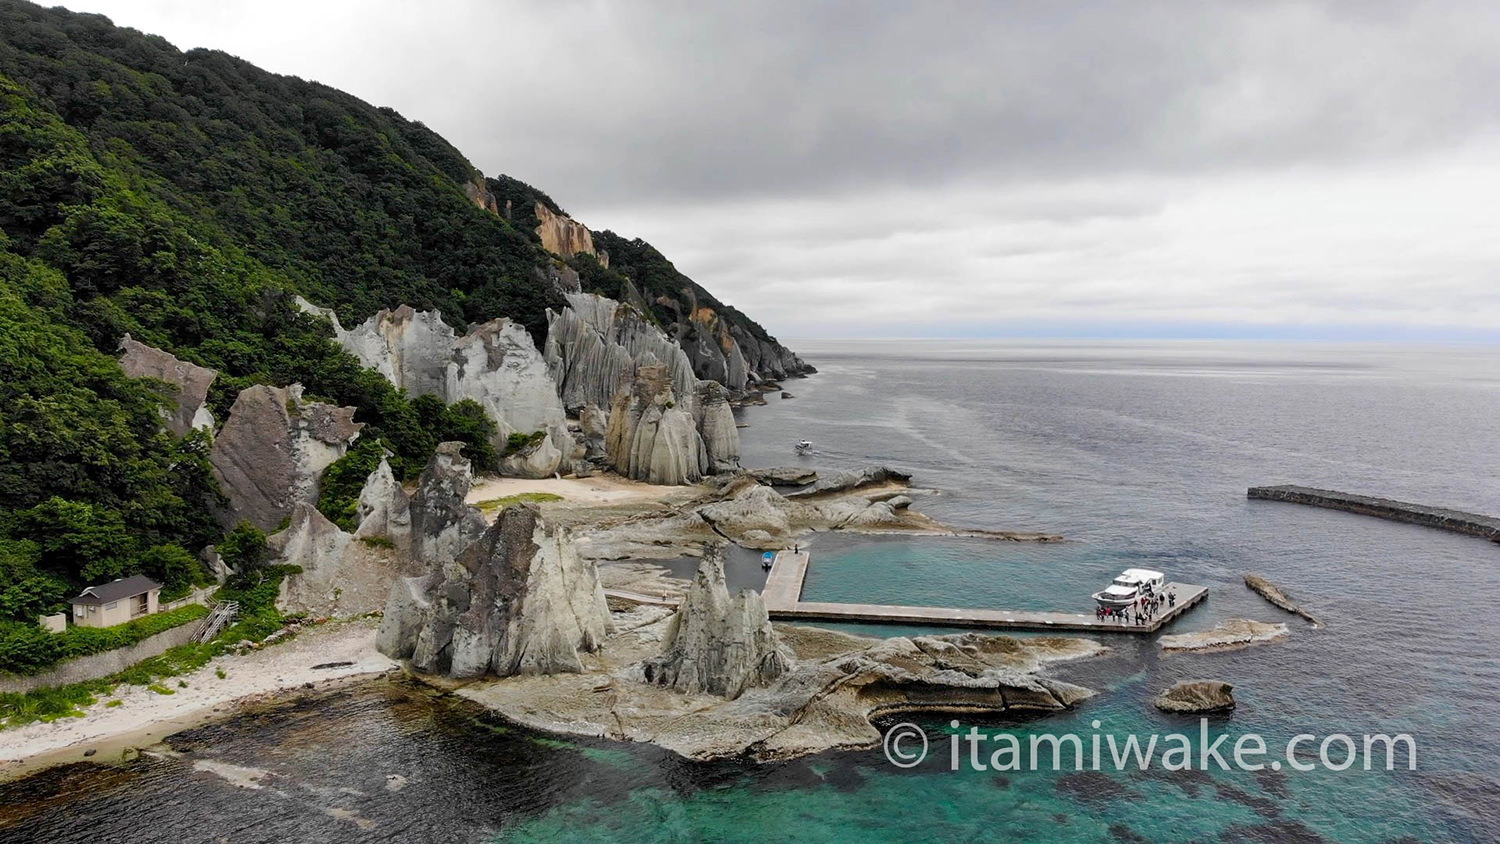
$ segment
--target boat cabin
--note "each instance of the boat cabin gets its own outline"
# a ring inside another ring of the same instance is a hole
[[[1099,605],[1109,608],[1120,608],[1132,606],[1142,597],[1161,594],[1165,585],[1164,573],[1152,570],[1133,568],[1124,570],[1108,587],[1092,595]]]

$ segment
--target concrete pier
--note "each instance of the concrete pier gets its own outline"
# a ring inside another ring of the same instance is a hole
[[[1480,537],[1500,542],[1500,518],[1465,512],[1343,492],[1291,485],[1251,487],[1247,493],[1247,498],[1287,502],[1338,510],[1441,529]]]
[[[1176,595],[1176,604],[1143,624],[1131,624],[1099,619],[1092,614],[1032,611],[831,603],[800,601],[809,561],[807,552],[782,551],[777,554],[762,595],[772,620],[809,620],[896,623],[980,628],[1103,633],[1151,633],[1170,623],[1207,597],[1208,589],[1202,586],[1168,582],[1166,590]]]

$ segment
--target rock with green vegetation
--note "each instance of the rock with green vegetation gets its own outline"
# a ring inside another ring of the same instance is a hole
[[[495,446],[500,451],[511,434],[544,431],[552,441],[549,447],[534,447],[523,460],[503,461],[501,472],[527,477],[545,477],[556,471],[563,458],[563,450],[572,446],[556,384],[529,334],[521,325],[503,317],[472,326],[466,334],[458,336],[437,311],[417,311],[405,305],[393,310],[382,310],[358,326],[346,330],[331,311],[299,299],[302,309],[328,319],[340,344],[364,364],[413,396],[433,395],[450,404],[467,399],[477,402],[496,423]]]
[[[214,440],[210,461],[229,502],[224,521],[227,526],[246,520],[264,529],[273,529],[290,517],[298,504],[317,505],[319,475],[343,455],[364,425],[353,420],[355,408],[304,400],[300,383],[283,388],[258,385],[242,391],[231,409],[228,420]]]
[[[206,405],[209,390],[218,373],[211,369],[180,360],[169,353],[136,341],[127,332],[120,343],[121,356],[120,363],[126,375],[135,378],[153,378],[170,384],[175,394],[171,408],[163,412],[168,431],[180,436],[197,429],[213,432],[215,425],[214,417]]]
[[[393,585],[377,636],[377,647],[391,658],[409,659],[416,670],[465,678],[583,671],[580,653],[598,649],[609,628],[609,612],[595,566],[581,559],[565,530],[545,525],[534,508],[515,505],[504,510],[484,535],[453,562],[437,567],[426,577],[402,579]]]

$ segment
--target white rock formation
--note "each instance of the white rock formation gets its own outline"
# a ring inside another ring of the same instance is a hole
[[[228,419],[216,438],[210,456],[211,466],[230,502],[224,520],[229,526],[245,518],[263,529],[272,529],[290,516],[298,504],[316,505],[319,478],[324,469],[344,454],[364,425],[353,421],[354,408],[303,401],[300,383],[282,389],[258,384],[239,393]]]
[[[664,647],[660,655],[639,665],[639,674],[645,682],[668,686],[690,693],[707,693],[731,699],[737,698],[748,688],[767,686],[790,670],[793,661],[789,650],[782,647],[759,593],[748,589],[731,598],[726,587],[723,569],[724,545],[716,544],[705,553],[692,584],[682,600],[663,637]]]
[[[458,337],[437,311],[419,312],[407,306],[380,312],[353,329],[344,329],[329,309],[319,309],[300,299],[297,304],[305,310],[331,320],[338,342],[363,363],[413,395],[435,395],[448,404],[468,399],[476,401],[497,424],[495,446],[502,452],[510,434],[546,431],[552,445],[504,468],[528,477],[545,477],[555,473],[572,445],[558,391],[547,364],[523,326],[503,318],[472,326],[466,335]]]
[[[206,404],[208,390],[218,374],[215,370],[179,360],[169,353],[141,343],[126,334],[119,345],[122,353],[120,364],[126,375],[135,378],[149,377],[163,381],[175,388],[174,407],[169,411],[164,411],[165,427],[175,435],[181,436],[196,428],[213,432],[215,421]]]
[[[484,535],[453,562],[439,567],[424,578],[404,578],[393,585],[377,639],[377,648],[396,659],[410,658],[417,670],[460,677],[503,676],[583,671],[580,653],[598,649],[608,632],[608,609],[596,569],[579,557],[565,531],[544,526],[535,510],[524,505],[506,508]]]

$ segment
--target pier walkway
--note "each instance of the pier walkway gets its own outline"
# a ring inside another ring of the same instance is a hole
[[[1500,519],[1489,516],[1380,498],[1335,491],[1291,485],[1251,487],[1247,492],[1247,498],[1287,502],[1338,510],[1441,529],[1480,537],[1500,542]]]
[[[777,552],[762,595],[770,616],[774,620],[809,620],[894,623],[1002,629],[1148,634],[1167,625],[1207,597],[1208,587],[1168,582],[1165,590],[1176,593],[1177,603],[1149,621],[1139,625],[1099,619],[1090,613],[1078,613],[811,602],[801,601],[801,595],[809,561],[808,552]]]

